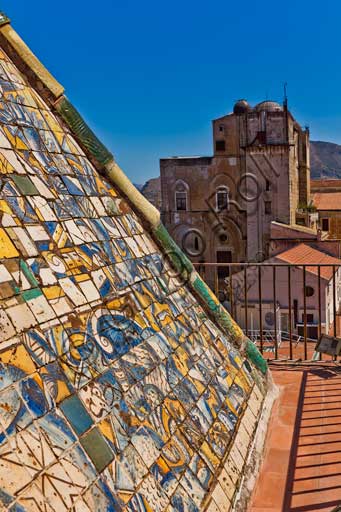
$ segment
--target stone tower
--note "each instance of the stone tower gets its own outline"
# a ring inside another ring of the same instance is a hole
[[[275,221],[287,225],[296,225],[299,207],[308,205],[310,193],[309,131],[300,127],[286,106],[273,101],[264,101],[252,108],[246,100],[239,100],[234,106],[233,112],[212,122],[214,155],[207,157],[176,157],[161,159],[160,165],[162,200],[162,213],[165,224],[178,243],[195,262],[216,262],[261,261],[268,257],[271,238],[271,223]],[[207,272],[206,278],[212,284],[212,273]]]

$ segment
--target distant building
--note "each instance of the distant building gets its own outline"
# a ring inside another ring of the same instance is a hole
[[[322,232],[327,233],[330,239],[341,239],[341,180],[337,179],[325,179],[323,180],[315,180],[311,181],[312,202],[318,212],[319,220],[319,225]]]
[[[312,228],[316,238],[316,218],[308,212],[307,207],[310,196],[309,129],[302,129],[288,110],[286,104],[282,105],[273,101],[264,101],[253,108],[243,99],[235,104],[233,112],[213,121],[213,156],[199,157],[173,157],[160,160],[162,215],[164,223],[178,243],[195,262],[261,261],[269,257],[271,246],[271,225],[273,221],[288,226],[294,226],[298,223]],[[226,277],[228,269],[219,269],[219,279]],[[209,272],[204,276],[212,285],[213,274]]]
[[[321,331],[333,335],[335,321],[337,335],[341,334],[340,325],[341,285],[341,259],[333,257],[305,244],[300,244],[270,259],[266,263],[281,263],[294,265],[291,269],[291,326],[292,334],[299,336],[304,336],[304,312],[303,275],[302,264],[311,265],[306,267],[306,310],[307,338],[317,339],[318,335],[319,313],[319,295],[318,270],[316,264],[326,264],[331,266],[320,268]],[[288,339],[289,325],[289,299],[288,270],[286,266],[276,268],[276,309],[274,305],[273,267],[262,266],[262,292],[260,301],[257,275],[254,268],[249,270],[247,279],[248,287],[248,328],[254,331],[260,329],[260,302],[262,306],[262,330],[270,332],[274,331],[276,318],[277,331],[284,339]],[[241,327],[245,328],[244,274],[240,272],[232,278],[240,284],[233,289],[239,290],[240,295],[234,297],[235,307],[235,315]],[[334,319],[333,288],[333,282],[335,274],[335,308],[336,316]]]

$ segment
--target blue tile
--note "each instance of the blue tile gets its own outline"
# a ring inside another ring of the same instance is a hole
[[[93,422],[91,418],[80,399],[79,399],[77,395],[72,396],[67,398],[60,404],[60,408],[65,416],[68,420],[76,433],[79,435],[83,434],[85,432],[92,426]]]

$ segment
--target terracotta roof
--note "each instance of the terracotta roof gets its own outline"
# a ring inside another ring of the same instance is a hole
[[[320,188],[341,188],[341,180],[339,179],[323,179],[321,180],[312,180],[310,181],[311,187],[312,190]]]
[[[341,192],[319,192],[312,195],[313,204],[314,204],[318,210],[341,210]]]
[[[318,264],[327,264],[341,266],[341,259],[336,258],[302,243],[297,245],[294,247],[275,256],[275,258],[287,263],[300,265],[307,264],[315,265]],[[329,281],[333,275],[333,267],[321,267],[321,278],[325,279]],[[318,268],[313,266],[306,267],[307,272],[318,275]]]
[[[274,227],[278,227],[293,231],[301,232],[307,234],[313,235],[315,239],[317,236],[317,230],[315,229],[300,225],[296,224],[292,224],[290,225],[278,222],[279,221],[272,221],[271,223]]]

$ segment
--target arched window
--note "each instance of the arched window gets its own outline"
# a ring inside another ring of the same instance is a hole
[[[222,186],[217,189],[216,196],[216,207],[218,212],[224,211],[229,209],[229,197],[228,188],[224,186]]]
[[[187,211],[188,209],[188,186],[184,181],[180,180],[176,183],[175,192],[175,210],[178,211]]]

